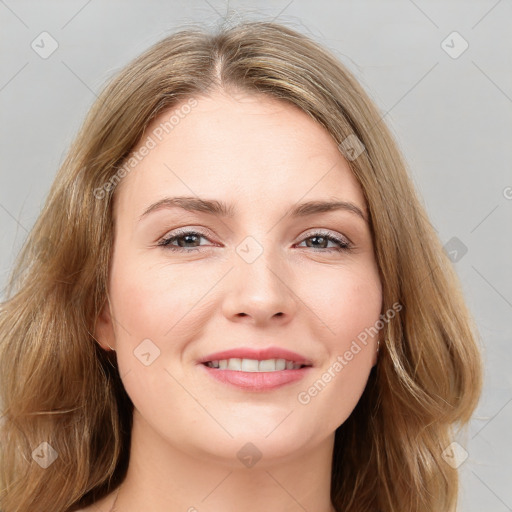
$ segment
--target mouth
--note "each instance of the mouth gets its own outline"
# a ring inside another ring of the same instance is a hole
[[[221,359],[203,362],[202,364],[210,368],[222,371],[229,370],[241,372],[272,372],[292,370],[297,370],[305,367],[309,367],[312,365],[303,364],[290,360],[280,358],[278,359],[267,359],[263,360],[243,358],[230,358],[228,359]]]
[[[199,367],[204,368],[205,373],[221,384],[230,386],[247,391],[269,391],[300,380],[312,370],[313,363],[297,353],[276,347],[270,347],[263,349],[256,349],[247,347],[219,352],[210,355],[199,361]]]

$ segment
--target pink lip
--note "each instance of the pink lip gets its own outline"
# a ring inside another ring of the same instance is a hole
[[[205,363],[211,361],[215,361],[234,358],[263,360],[274,359],[285,359],[298,364],[308,365],[302,368],[293,370],[285,370],[270,372],[247,372],[231,370],[221,370],[209,367],[204,364],[199,364],[210,376],[221,382],[249,391],[268,391],[297,381],[301,379],[311,370],[312,362],[295,352],[275,347],[270,347],[263,349],[239,348],[213,353],[200,360],[199,363]]]
[[[229,384],[248,391],[268,391],[297,381],[303,378],[313,368],[309,366],[294,370],[286,370],[270,372],[247,372],[231,370],[221,370],[203,365],[198,365],[205,370],[210,376],[225,384]]]
[[[204,363],[211,361],[234,358],[262,360],[275,359],[285,359],[300,364],[311,366],[312,362],[308,360],[299,354],[289,350],[276,347],[270,347],[262,349],[246,348],[241,348],[243,347],[213,353],[201,359],[199,362]],[[294,370],[286,370],[290,372]]]

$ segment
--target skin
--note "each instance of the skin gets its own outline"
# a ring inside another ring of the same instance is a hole
[[[313,200],[343,200],[357,205],[367,215],[363,193],[348,164],[327,131],[298,108],[264,95],[217,92],[208,97],[196,97],[198,103],[118,185],[114,203],[115,237],[109,287],[110,306],[107,302],[96,325],[96,337],[103,348],[114,347],[124,385],[135,406],[130,463],[126,480],[121,487],[116,508],[122,512],[217,511],[334,511],[330,498],[331,461],[335,429],[345,421],[358,402],[376,359],[377,340],[374,336],[306,405],[299,402],[297,395],[311,387],[345,353],[359,334],[378,320],[382,302],[381,286],[368,223],[355,213],[341,210],[292,219],[284,216],[296,203]],[[276,346],[299,352],[314,363],[306,378],[271,391],[252,392],[217,382],[198,366],[198,360],[216,351],[245,346],[256,347]],[[181,195],[221,200],[237,209],[233,219],[175,208],[157,210],[138,220],[147,207],[165,197]],[[204,233],[205,238],[181,239],[182,253],[156,245],[182,226]],[[161,354],[147,367],[133,353],[144,339],[150,339]],[[351,240],[351,251],[335,251],[337,243],[311,240],[319,229]],[[250,235],[264,251],[250,264],[235,250]],[[236,453],[249,442],[263,455],[251,468],[243,464]],[[115,497],[115,492],[88,509],[108,512]],[[147,134],[170,116],[168,111],[152,122]]]

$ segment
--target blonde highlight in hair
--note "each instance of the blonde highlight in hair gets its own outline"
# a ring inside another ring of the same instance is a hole
[[[96,319],[106,299],[113,238],[112,204],[118,185],[105,187],[121,168],[153,119],[164,110],[175,108],[190,98],[204,96],[216,90],[241,91],[278,98],[301,109],[323,126],[339,144],[354,134],[366,149],[349,163],[366,197],[383,293],[383,313],[398,302],[403,308],[385,323],[378,363],[371,373],[365,391],[351,415],[336,431],[332,471],[331,499],[337,510],[347,512],[455,511],[458,488],[458,473],[444,461],[441,454],[453,439],[454,431],[469,421],[481,391],[482,369],[476,335],[454,272],[414,190],[398,148],[372,101],[348,70],[327,50],[290,28],[270,22],[244,22],[212,35],[201,29],[187,29],[164,38],[128,65],[108,84],[91,109],[54,182],[45,205],[18,258],[0,314],[0,388],[3,416],[1,427],[0,507],[3,512],[66,511],[89,505],[117,487],[126,474],[133,406],[123,387],[113,352],[105,352],[94,338]],[[46,441],[59,456],[46,470],[36,463],[32,452]],[[103,199],[97,198],[96,190],[105,190]]]

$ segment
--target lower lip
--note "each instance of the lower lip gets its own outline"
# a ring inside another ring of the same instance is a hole
[[[266,391],[278,388],[297,381],[303,378],[311,369],[311,367],[304,367],[300,369],[269,372],[247,372],[231,370],[221,370],[209,367],[203,364],[200,364],[211,377],[223,383],[232,385],[245,390],[254,391]]]

